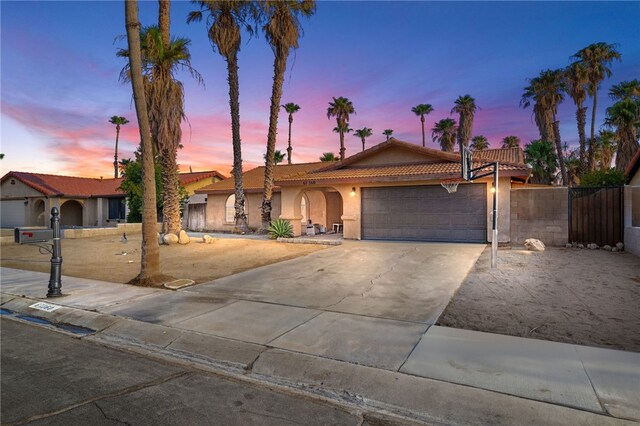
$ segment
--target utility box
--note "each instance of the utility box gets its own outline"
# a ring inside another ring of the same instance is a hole
[[[14,233],[16,243],[23,244],[46,242],[53,239],[53,230],[44,228],[15,228]]]

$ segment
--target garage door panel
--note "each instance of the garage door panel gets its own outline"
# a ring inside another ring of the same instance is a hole
[[[362,238],[370,239],[469,242],[486,242],[486,185],[461,184],[457,193],[449,194],[439,186],[386,187],[382,188],[362,188]]]

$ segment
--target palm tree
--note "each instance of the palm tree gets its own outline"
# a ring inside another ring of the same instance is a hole
[[[468,95],[460,96],[455,102],[455,107],[451,110],[451,114],[455,112],[459,114],[459,126],[457,130],[457,141],[460,150],[462,146],[468,146],[469,141],[471,134],[473,123],[474,114],[478,107],[476,106],[474,98],[467,94]]]
[[[520,146],[520,138],[516,136],[510,135],[511,136],[506,136],[502,141],[502,148],[515,148]]]
[[[612,74],[609,65],[615,60],[620,61],[621,57],[620,53],[616,50],[616,46],[612,44],[608,44],[604,42],[599,42],[590,45],[582,49],[572,56],[572,60],[579,62],[586,68],[589,82],[588,85],[588,93],[592,96],[593,100],[588,158],[588,170],[593,170],[594,154],[594,150],[591,146],[595,139],[595,124],[597,105],[597,94],[600,83]]]
[[[142,226],[141,263],[140,273],[132,282],[147,284],[157,279],[160,275],[160,263],[159,248],[156,229],[157,225],[155,178],[153,154],[153,147],[145,94],[144,79],[142,72],[142,53],[140,37],[141,26],[138,17],[138,5],[136,0],[125,1],[125,12],[128,46],[129,70],[140,133],[143,174],[142,191],[143,203]]]
[[[629,99],[640,98],[640,81],[636,79],[629,81],[625,81],[611,87],[609,93],[610,98],[615,101],[620,101]]]
[[[392,135],[393,133],[393,130],[391,129],[386,129],[381,133],[386,136],[386,140],[387,142]]]
[[[472,138],[471,141],[472,142],[470,148],[474,151],[481,151],[485,150],[489,148],[489,144],[487,139],[484,135],[479,135]]]
[[[275,165],[279,164],[280,163],[284,160],[284,154],[279,150],[275,150],[274,153],[274,161]],[[266,159],[266,152],[263,156],[264,159]]]
[[[617,137],[616,133],[610,130],[601,130],[596,138],[596,145],[595,162],[598,170],[608,170],[611,166],[612,161],[617,149]]]
[[[450,152],[454,152],[455,139],[457,127],[455,120],[450,118],[442,119],[436,123],[432,130],[432,140],[440,144],[442,151]]]
[[[251,2],[236,0],[222,0],[218,1],[197,1],[201,10],[189,12],[187,23],[202,21],[205,11],[207,15],[207,33],[212,46],[226,61],[229,87],[229,99],[231,120],[232,142],[234,159],[232,172],[234,180],[235,210],[234,218],[235,226],[234,232],[241,233],[249,231],[245,209],[245,201],[243,185],[241,141],[240,131],[239,90],[238,63],[238,54],[241,44],[241,27],[245,27],[251,35],[254,31],[253,26],[248,23],[249,18],[257,16],[257,11]]]
[[[326,152],[319,158],[321,162],[331,162],[340,160],[335,156],[335,154],[331,152],[330,152]]]
[[[300,106],[294,103],[287,103],[280,106],[289,114],[288,119],[289,124],[288,139],[287,158],[288,164],[292,164],[292,160],[291,131],[293,119],[293,114],[300,110]]]
[[[585,132],[586,120],[586,114],[587,108],[583,106],[587,96],[587,86],[589,82],[588,72],[585,66],[580,62],[574,62],[565,69],[564,77],[566,85],[565,89],[567,93],[573,100],[577,108],[576,115],[579,139],[579,168],[578,173],[581,177],[586,171],[586,136]]]
[[[360,138],[362,143],[362,151],[366,150],[365,149],[365,139],[368,137],[372,136],[372,129],[367,127],[362,127],[364,128],[355,130],[354,135],[355,136]]]
[[[630,98],[623,100],[617,102],[606,110],[605,125],[616,130],[615,131],[618,142],[616,157],[616,168],[623,171],[625,170],[639,147],[638,136],[638,130],[640,127],[640,99],[636,97],[635,99]]]
[[[181,146],[181,122],[184,118],[184,91],[182,83],[175,78],[174,73],[179,69],[186,69],[200,84],[203,78],[192,68],[188,47],[190,40],[183,38],[172,38],[168,46],[164,45],[165,36],[156,25],[141,29],[141,37],[142,61],[151,132],[157,153],[162,164],[163,196],[163,233],[177,233],[181,230],[180,209],[180,185],[178,177],[177,151]],[[127,80],[129,70],[126,66],[121,73],[121,79]],[[127,50],[121,49],[117,55],[125,57],[130,54]],[[160,2],[161,9],[168,6],[167,2]]]
[[[329,102],[329,106],[327,110],[327,115],[328,119],[335,117],[336,119],[338,132],[340,135],[340,159],[344,161],[345,155],[344,136],[344,132],[348,127],[350,114],[356,114],[352,103],[349,99],[342,97],[333,97],[333,102]]]
[[[278,116],[287,61],[290,51],[298,47],[298,40],[302,31],[299,16],[309,17],[315,12],[315,0],[269,0],[260,3],[266,17],[266,22],[263,28],[266,40],[270,45],[274,53],[274,74],[271,99],[269,125],[267,139],[267,157],[265,161],[264,186],[261,208],[261,232],[266,232],[271,222],[274,156],[277,132]]]
[[[114,177],[117,178],[119,177],[118,168],[118,148],[119,136],[121,125],[125,125],[130,122],[125,117],[119,116],[112,116],[109,121],[112,125],[113,123],[116,127],[116,140],[115,144],[114,165]]]
[[[413,112],[420,117],[422,130],[422,144],[424,148],[426,146],[425,137],[425,127],[424,129],[425,121],[425,115],[427,115],[433,111],[433,107],[429,104],[420,104],[412,108],[412,112]]]
[[[541,184],[550,184],[552,181],[557,169],[557,158],[555,153],[553,144],[549,141],[541,140],[534,140],[525,146],[524,152],[525,154],[525,162],[532,167],[532,173],[531,182]]]
[[[353,131],[352,127],[351,129],[347,123],[345,127],[334,127],[333,130],[334,133],[350,133]]]
[[[534,115],[536,123],[540,131],[541,139],[554,143],[556,148],[557,161],[560,167],[563,185],[567,185],[568,179],[563,159],[562,145],[559,130],[559,123],[556,118],[558,106],[564,99],[563,92],[565,91],[563,70],[544,70],[538,76],[529,80],[530,84],[525,90],[521,100],[521,107],[526,108],[534,101]]]

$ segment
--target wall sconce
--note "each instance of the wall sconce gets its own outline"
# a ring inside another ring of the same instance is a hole
[[[496,189],[494,183],[492,183],[491,190],[490,188],[491,193],[495,193],[496,191]]]
[[[353,197],[356,195],[356,188],[354,187],[352,187],[352,189],[350,193],[350,196]]]

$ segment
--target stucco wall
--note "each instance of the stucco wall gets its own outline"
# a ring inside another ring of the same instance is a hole
[[[2,195],[2,199],[5,199],[42,196],[43,194],[41,192],[37,191],[14,178],[10,178],[1,184],[0,191]]]
[[[624,192],[624,241],[626,250],[640,257],[640,173],[635,176],[639,179],[632,180],[630,185],[625,187]]]
[[[541,240],[544,244],[552,246],[564,246],[568,241],[568,190],[565,186],[557,188],[519,188],[510,191],[511,219],[510,235],[512,244],[521,245],[527,238],[535,238]]]
[[[207,197],[206,220],[206,230],[230,232],[234,229],[234,223],[227,223],[225,220],[225,203],[230,194],[209,194]],[[262,193],[245,194],[245,210],[247,214],[249,228],[259,228],[261,225],[261,216],[260,211],[262,200]],[[272,219],[277,219],[280,215],[281,210],[280,193],[274,193],[272,199]]]

